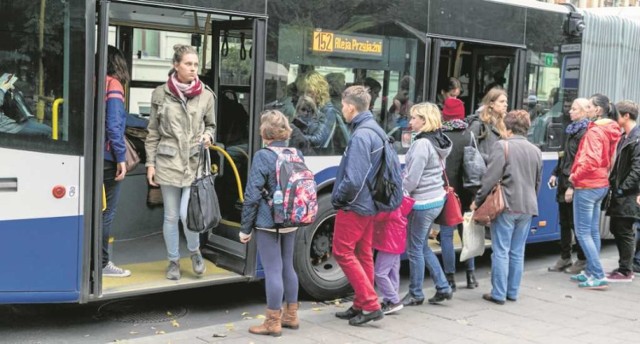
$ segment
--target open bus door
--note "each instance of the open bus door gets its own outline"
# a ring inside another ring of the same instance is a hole
[[[211,233],[202,234],[200,238],[201,250],[205,258],[206,272],[198,277],[191,270],[191,262],[181,237],[181,279],[173,281],[165,279],[167,255],[163,237],[163,207],[149,207],[146,198],[148,189],[144,164],[127,173],[122,183],[116,214],[111,231],[110,257],[120,268],[131,270],[131,277],[118,278],[102,276],[102,257],[101,198],[95,197],[91,263],[91,298],[112,298],[250,280],[255,277],[256,265],[255,242],[248,245],[239,243],[238,234],[242,189],[246,181],[249,159],[255,147],[260,147],[252,132],[263,102],[266,17],[221,14],[212,8],[187,9],[175,4],[149,6],[145,1],[113,1],[103,3],[97,13],[99,18],[96,79],[97,85],[105,85],[106,51],[109,44],[119,47],[127,57],[132,79],[125,87],[125,106],[136,121],[147,121],[151,106],[151,94],[155,88],[166,82],[175,43],[188,44],[195,47],[199,55],[202,81],[217,93],[216,113],[217,117],[216,148],[210,151],[219,176],[216,182],[223,218],[221,225]],[[101,196],[102,166],[102,144],[104,137],[104,89],[97,86],[95,157],[95,189]],[[227,32],[229,59],[235,50],[232,61],[226,61],[220,51]],[[224,78],[224,72],[237,72],[230,81]],[[229,102],[219,101],[224,96]],[[247,73],[238,73],[244,67]],[[230,101],[236,107],[229,107]],[[162,52],[161,47],[169,47]]]

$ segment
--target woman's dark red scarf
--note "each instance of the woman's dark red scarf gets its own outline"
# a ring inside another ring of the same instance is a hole
[[[199,95],[202,93],[203,86],[202,83],[197,76],[193,81],[189,84],[180,83],[176,77],[176,73],[174,71],[169,77],[167,84],[171,92],[185,103],[189,99]]]

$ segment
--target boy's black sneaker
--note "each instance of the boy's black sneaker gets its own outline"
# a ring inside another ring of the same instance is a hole
[[[361,312],[357,315],[349,320],[349,325],[355,326],[359,326],[367,323],[371,321],[376,321],[380,320],[384,318],[384,314],[383,313],[380,309],[375,311],[368,313]]]
[[[384,301],[386,302],[381,303],[381,309],[384,315],[386,315],[394,313],[402,309],[403,309],[404,305],[400,302],[396,304],[393,304],[393,303],[389,301]]]
[[[348,320],[362,313],[362,310],[359,310],[352,307],[349,307],[346,311],[338,312],[335,313],[335,316],[339,318],[344,320]]]

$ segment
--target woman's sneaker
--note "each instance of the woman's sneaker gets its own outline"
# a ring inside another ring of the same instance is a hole
[[[603,290],[608,288],[608,283],[605,278],[601,279],[591,278],[587,280],[587,281],[579,283],[578,286],[583,289],[598,290]]]
[[[191,254],[192,266],[193,270],[196,275],[202,275],[206,270],[206,266],[205,266],[203,258],[200,252],[196,252]]]
[[[102,273],[103,277],[128,277],[131,275],[131,271],[116,266],[113,262],[109,261],[107,265],[103,268]]]
[[[589,278],[585,273],[578,273],[580,274],[572,275],[570,278],[571,281],[577,282],[581,283],[586,282],[590,279]]]
[[[391,301],[386,301],[381,303],[381,309],[384,315],[386,315],[394,313],[402,309],[403,309],[404,305],[400,302],[396,304],[391,303]]]

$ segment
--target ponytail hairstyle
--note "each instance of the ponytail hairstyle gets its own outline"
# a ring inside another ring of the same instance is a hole
[[[175,44],[173,47],[174,51],[173,60],[172,59],[173,64],[180,63],[185,55],[190,54],[198,55],[198,53],[195,48],[189,45],[179,44]],[[174,73],[176,69],[172,67],[168,74],[170,75]]]
[[[614,120],[614,121],[618,119],[618,113],[616,109],[614,104],[611,103],[608,97],[599,93],[591,95],[590,99],[594,106],[602,108],[602,113],[598,115],[598,117],[607,118]]]
[[[108,45],[107,58],[107,75],[112,77],[118,80],[123,85],[127,83],[130,79],[129,73],[125,56],[119,49],[112,45]]]

